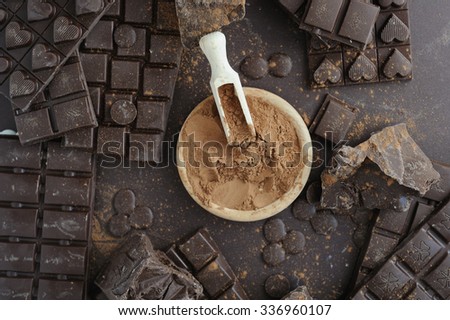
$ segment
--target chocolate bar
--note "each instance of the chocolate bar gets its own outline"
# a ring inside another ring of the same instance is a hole
[[[393,1],[391,5],[383,7],[382,11],[377,20],[375,30],[375,38],[370,42],[365,50],[360,51],[334,41],[321,39],[314,35],[308,38],[307,45],[311,84],[313,88],[381,82],[399,80],[412,80],[412,56],[411,52],[408,1],[403,1],[399,7]]]
[[[230,299],[237,300],[248,299],[247,295],[238,280],[230,266],[209,233],[206,229],[199,229],[197,233],[186,241],[177,246],[172,246],[167,252],[168,257],[177,265],[192,271],[195,276],[203,286],[206,294],[212,299]]]
[[[84,129],[88,130],[97,125],[96,116],[92,104],[78,53],[77,51],[60,69],[47,87],[38,96],[32,103],[30,108],[23,112],[16,108],[14,116],[18,134],[21,144],[25,145],[49,140],[60,137],[72,132],[77,135],[79,129]]]
[[[431,190],[423,197],[414,199],[409,209],[402,212],[398,212],[393,210],[382,210],[377,215],[370,229],[370,238],[360,254],[361,258],[357,265],[357,271],[354,280],[357,286],[375,269],[381,265],[394,251],[398,244],[412,232],[419,225],[430,216],[440,202],[450,195],[450,186],[448,180],[450,176],[450,166],[441,163],[433,162],[433,166],[441,175],[441,184]]]
[[[0,1],[0,93],[9,99],[17,110],[26,111],[47,86],[60,69],[67,61],[100,18],[108,10],[113,0],[94,0],[88,3],[82,0],[70,1],[66,0],[38,1],[33,0],[17,1]]]
[[[90,221],[92,217],[95,185],[95,158],[91,153],[75,149],[63,148],[56,142],[22,147],[16,137],[0,136],[0,180],[2,184],[0,190],[0,247],[0,262],[0,299],[82,299],[86,297],[90,240]]]
[[[373,273],[364,283],[354,295],[353,299],[359,300],[388,299],[450,299],[450,257],[448,253],[450,246],[450,203],[447,199],[445,204],[441,205],[435,212],[431,214],[421,226],[400,245],[384,264]]]
[[[85,40],[80,49],[82,63],[97,113],[99,125],[97,140],[97,154],[126,157],[132,161],[157,162],[161,161],[161,145],[166,127],[181,58],[182,47],[176,24],[175,5],[173,1],[159,1],[137,0],[129,1],[117,0]]]
[[[141,233],[136,233],[128,238],[118,250],[107,265],[103,269],[96,278],[95,282],[102,291],[106,298],[114,300],[179,300],[183,299],[195,300],[201,298],[203,290],[201,284],[187,271],[174,265],[163,252],[154,250],[149,238],[145,235]]]
[[[324,102],[309,129],[311,133],[315,134],[336,144],[343,142],[356,117],[356,108],[352,107],[343,101],[338,99],[331,95],[327,95]]]
[[[368,44],[372,41],[374,25],[381,9],[370,2],[372,1],[346,0],[337,0],[333,1],[325,0],[318,0],[298,1],[279,0],[280,4],[287,10],[298,24],[301,29],[317,35],[322,38],[337,41],[360,50],[364,50]]]

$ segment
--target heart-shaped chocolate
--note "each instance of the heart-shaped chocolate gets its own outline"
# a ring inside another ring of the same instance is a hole
[[[398,75],[402,77],[406,77],[412,74],[412,64],[398,49],[394,49],[393,53],[391,55],[388,59],[383,69],[383,73],[387,78],[392,79]]]
[[[94,13],[98,12],[103,9],[104,5],[102,0],[76,0],[76,4],[75,7],[76,11],[76,15],[78,16],[83,14]]]
[[[342,78],[342,72],[340,68],[339,68],[331,62],[328,58],[324,58],[324,59],[320,65],[316,70],[314,73],[314,80],[317,84],[322,85],[323,85],[328,81],[333,84],[335,84],[339,82]]]
[[[60,60],[60,57],[44,44],[38,43],[33,47],[32,54],[32,70],[34,71],[42,69],[52,68],[57,66]]]
[[[406,4],[407,0],[378,0],[379,5],[383,8],[387,8],[393,5],[397,7],[400,7]]]
[[[10,97],[12,98],[29,95],[35,92],[37,87],[36,82],[28,77],[24,71],[14,71],[10,76]]]
[[[29,22],[45,20],[50,18],[54,12],[54,7],[53,5],[48,3],[44,0],[28,0],[27,3],[27,18]]]
[[[371,81],[376,77],[377,73],[377,68],[373,62],[366,56],[362,52],[356,59],[352,65],[349,70],[348,75],[351,81],[357,82],[363,79],[367,81]]]
[[[0,25],[4,23],[7,19],[8,15],[6,11],[2,9],[0,9]]]
[[[410,36],[410,31],[408,27],[404,22],[399,19],[397,15],[393,14],[391,16],[385,25],[381,33],[381,38],[383,42],[388,44],[396,40],[400,42],[404,42],[408,40]]]
[[[0,74],[7,72],[10,68],[11,64],[9,59],[5,57],[0,57]]]
[[[54,28],[53,32],[54,42],[57,43],[74,40],[78,39],[81,35],[82,31],[80,27],[74,24],[69,18],[64,16],[59,16],[54,22]]]
[[[17,21],[11,21],[6,27],[5,35],[6,41],[6,45],[7,49],[14,49],[27,46],[31,44],[33,37],[32,33],[23,26]]]

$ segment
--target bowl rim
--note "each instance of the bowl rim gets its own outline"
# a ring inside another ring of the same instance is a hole
[[[273,202],[266,206],[255,210],[240,210],[227,208],[211,203],[210,207],[203,203],[194,192],[188,177],[186,168],[182,164],[184,160],[184,155],[180,148],[180,142],[182,135],[186,128],[186,124],[192,114],[206,102],[212,98],[211,95],[199,103],[191,112],[186,119],[180,131],[176,149],[176,164],[180,178],[185,188],[193,200],[204,209],[210,213],[223,219],[240,222],[252,222],[265,219],[273,216],[279,213],[291,205],[300,194],[304,188],[308,180],[311,171],[312,159],[312,148],[308,147],[305,151],[305,146],[311,146],[311,137],[308,129],[304,121],[300,115],[290,103],[273,93],[262,89],[250,87],[244,87],[244,91],[246,95],[255,96],[264,99],[277,108],[291,119],[289,121],[293,124],[298,138],[301,143],[301,148],[303,167],[296,179],[293,187],[279,198]]]

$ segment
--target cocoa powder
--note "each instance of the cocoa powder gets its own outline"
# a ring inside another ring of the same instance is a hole
[[[211,203],[226,208],[240,210],[254,210],[267,206],[278,199],[293,187],[296,179],[304,166],[301,155],[301,143],[289,118],[281,111],[260,97],[247,95],[247,100],[256,130],[257,136],[252,138],[247,135],[240,145],[236,146],[228,145],[214,101],[212,97],[204,101],[201,106],[193,111],[186,121],[183,131],[180,136],[180,142],[187,142],[182,150],[188,177],[194,193],[204,205],[208,207]],[[230,118],[229,124],[246,127],[242,116],[237,115]],[[227,108],[239,108],[238,101],[235,97],[229,99]]]

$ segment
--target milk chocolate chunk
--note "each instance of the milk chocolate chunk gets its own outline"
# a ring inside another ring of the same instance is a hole
[[[82,64],[86,72],[86,79],[91,92],[99,102],[97,111],[99,127],[96,144],[98,155],[121,157],[130,161],[159,163],[162,158],[162,142],[166,128],[181,59],[182,46],[177,28],[171,28],[167,20],[171,12],[175,15],[174,1],[159,1],[134,0],[117,3],[106,14],[85,40],[80,48]],[[159,14],[160,7],[164,7],[166,11],[164,15]]]
[[[0,136],[0,142],[3,152],[0,158],[1,181],[6,183],[0,190],[0,218],[2,222],[0,226],[0,249],[2,253],[0,260],[0,282],[2,286],[0,297],[11,299],[81,299],[86,297],[88,260],[90,241],[91,220],[93,209],[95,174],[95,161],[92,153],[76,149],[63,148],[56,142],[30,146],[22,146],[16,136]]]
[[[331,95],[327,95],[323,104],[316,117],[310,127],[310,132],[311,132],[325,139],[329,140],[335,144],[341,143],[345,138],[353,123],[356,117],[356,108],[352,107],[343,101],[338,99]]]
[[[167,300],[172,299],[176,300],[183,299],[195,300],[201,297],[203,289],[200,283],[188,272],[174,265],[163,252],[154,249],[148,237],[142,234],[134,234],[125,241],[113,257],[96,278],[95,282],[108,299],[117,300]]]
[[[10,62],[14,60],[14,72],[7,77],[0,77],[0,93],[9,99],[15,110],[28,111],[50,83],[57,73],[79,46],[82,41],[92,29],[99,19],[113,3],[109,0],[97,0],[88,4],[82,5],[80,1],[76,1],[76,5],[71,1],[62,2],[58,1],[44,1],[28,0],[9,3],[0,2],[0,36],[5,55]],[[8,73],[13,70],[9,67]]]

